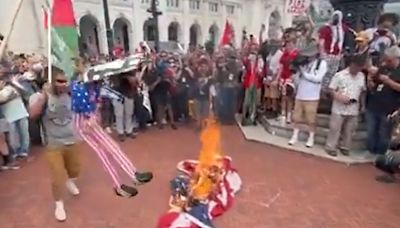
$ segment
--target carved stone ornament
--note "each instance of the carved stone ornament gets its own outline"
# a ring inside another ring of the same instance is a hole
[[[375,26],[377,19],[383,11],[384,3],[388,1],[386,0],[331,0],[330,1],[335,10],[339,10],[343,12],[344,19],[343,17],[344,22],[355,30],[358,31],[373,27]]]

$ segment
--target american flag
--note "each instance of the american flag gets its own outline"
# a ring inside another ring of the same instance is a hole
[[[240,190],[242,182],[237,172],[231,165],[231,157],[224,157],[222,161],[224,170],[225,172],[223,180],[219,184],[215,192],[209,199],[194,206],[188,211],[183,212],[172,210],[162,215],[159,219],[157,228],[213,228],[215,227],[212,222],[215,218],[220,216],[230,209],[233,204],[235,195]],[[187,182],[189,181],[191,174],[195,171],[198,161],[192,160],[184,160],[177,164],[177,169],[186,175],[186,177],[179,175],[171,181],[171,189],[172,195],[176,194],[179,189],[187,189]]]

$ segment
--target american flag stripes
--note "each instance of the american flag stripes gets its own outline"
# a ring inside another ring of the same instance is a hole
[[[109,158],[110,155],[121,169],[134,181],[136,180],[135,175],[136,169],[131,162],[122,151],[118,144],[106,133],[98,123],[98,117],[96,113],[86,114],[82,114],[74,113],[74,125],[77,132],[80,137],[93,149],[100,159],[104,167],[107,172],[111,177],[115,188],[119,188],[121,184],[120,178],[114,166],[111,162]]]

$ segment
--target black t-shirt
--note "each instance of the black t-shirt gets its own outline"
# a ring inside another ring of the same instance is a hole
[[[148,86],[150,86],[157,81],[158,75],[156,70],[154,69],[150,70],[145,70],[143,77],[143,79],[144,83]]]
[[[376,86],[368,91],[367,100],[367,109],[370,111],[386,115],[390,114],[399,108],[400,108],[400,92],[396,91],[390,87],[378,81],[376,82]],[[384,68],[379,69],[378,76],[380,72],[382,74],[388,75],[390,79],[400,84],[400,66],[396,69],[392,69]]]
[[[180,76],[177,81],[178,85],[178,91],[181,92],[188,92],[189,89],[191,85],[193,85],[194,82],[192,81],[194,80],[190,73],[189,72],[185,67],[182,71]]]
[[[210,92],[210,88],[213,83],[213,81],[211,77],[200,76],[200,74],[197,78],[196,83],[194,95],[195,98],[201,100],[208,100]]]

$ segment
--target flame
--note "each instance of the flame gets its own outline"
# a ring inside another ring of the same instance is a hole
[[[199,157],[199,164],[197,165],[195,173],[192,178],[191,183],[192,197],[199,199],[206,199],[213,190],[214,186],[214,182],[211,177],[216,167],[220,167],[220,158],[222,157],[221,144],[221,136],[220,127],[218,123],[213,119],[208,119],[206,122],[206,126],[201,135],[201,141],[202,145]]]

